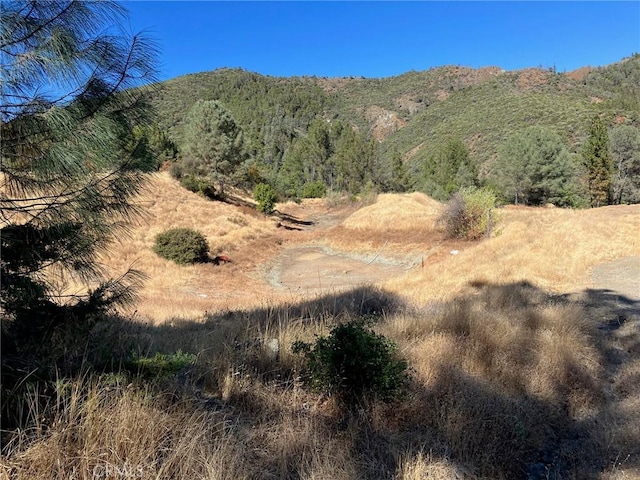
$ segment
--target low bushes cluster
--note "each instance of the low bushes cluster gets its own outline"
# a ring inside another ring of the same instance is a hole
[[[325,196],[326,192],[326,188],[324,184],[318,180],[314,182],[308,182],[304,184],[301,194],[302,198],[321,198]]]
[[[156,254],[166,259],[171,260],[179,264],[189,264],[201,262],[206,262],[208,259],[209,246],[205,236],[194,230],[186,228],[174,228],[161,233],[156,236],[153,249]]]
[[[489,237],[497,219],[494,208],[496,203],[496,196],[490,189],[470,187],[462,189],[453,195],[437,222],[444,226],[446,235],[450,238],[476,240],[484,236]]]
[[[170,377],[191,366],[195,363],[196,355],[179,350],[170,354],[157,352],[152,356],[135,356],[131,359],[125,362],[125,367],[130,371],[142,378],[155,378]]]
[[[216,193],[215,188],[210,180],[200,177],[188,175],[180,178],[180,182],[183,187],[188,190],[192,192],[200,194],[208,198],[216,198]]]

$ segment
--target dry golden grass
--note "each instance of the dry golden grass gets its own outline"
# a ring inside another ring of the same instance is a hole
[[[178,380],[168,398],[143,387],[85,383],[61,385],[58,417],[46,428],[24,431],[7,450],[4,465],[14,478],[67,478],[74,468],[80,478],[89,478],[97,465],[111,464],[145,469],[148,478],[239,478],[357,479],[364,478],[505,479],[522,478],[525,464],[536,459],[537,453],[550,448],[562,461],[562,477],[570,479],[594,478],[631,478],[640,461],[640,444],[637,378],[640,338],[638,320],[626,322],[605,346],[596,325],[579,303],[551,296],[529,284],[480,285],[468,296],[422,309],[390,311],[374,327],[395,342],[412,369],[412,383],[405,399],[389,404],[370,402],[366,415],[344,413],[332,399],[320,397],[304,389],[300,381],[301,359],[290,352],[295,340],[312,341],[332,325],[360,314],[377,295],[382,300],[385,293],[364,289],[361,298],[327,297],[299,305],[271,306],[260,310],[211,315],[203,322],[178,321],[160,326],[128,324],[113,326],[123,352],[135,345],[147,352],[180,350],[199,354],[188,380]],[[629,352],[633,360],[623,366],[606,363],[610,346]]]
[[[419,452],[416,454],[409,454],[400,459],[396,480],[413,480],[436,479],[464,480],[475,478],[468,470],[456,465],[445,459],[435,458],[431,455]]]
[[[127,227],[127,235],[122,235],[99,260],[116,276],[132,266],[147,276],[136,307],[138,316],[147,321],[156,322],[178,317],[189,318],[199,318],[207,311],[217,311],[255,305],[268,300],[263,290],[263,285],[252,273],[254,267],[279,245],[274,219],[267,218],[248,207],[240,207],[220,202],[213,202],[184,189],[166,173],[153,175],[137,203],[145,208],[146,214]],[[224,254],[232,258],[232,263],[224,265],[204,264],[181,266],[157,256],[152,250],[156,235],[168,229],[180,227],[192,228],[201,232],[208,239],[212,255]]]
[[[480,242],[451,244],[445,244],[433,257],[434,261],[425,260],[425,269],[415,269],[404,277],[387,283],[389,290],[402,294],[417,304],[458,295],[470,282],[479,281],[498,283],[529,281],[547,290],[559,292],[577,291],[591,287],[590,271],[595,265],[621,257],[640,255],[640,205],[609,207],[587,210],[544,209],[534,208],[502,209],[497,236]],[[451,246],[460,251],[458,255],[449,255]]]
[[[406,194],[379,194],[374,204],[361,208],[348,217],[342,224],[343,228],[359,230],[373,230],[382,233],[389,231],[421,232],[433,229],[435,220],[440,214],[442,204],[421,193],[415,193]]]
[[[181,478],[234,479],[243,474],[245,460],[242,452],[229,439],[225,424],[225,416],[193,405],[176,403],[150,391],[130,386],[94,382],[90,380],[60,385],[57,392],[57,414],[52,425],[38,425],[40,413],[36,405],[31,413],[36,423],[37,441],[32,444],[33,436],[24,433],[13,440],[18,443],[14,448],[22,453],[3,463],[4,474],[13,479],[69,479],[146,478],[169,479]]]
[[[581,291],[590,286],[589,273],[595,264],[640,253],[640,206],[617,206],[583,211],[505,207],[497,236],[476,243],[446,241],[434,224],[441,205],[420,194],[379,196],[376,202],[351,213],[352,206],[335,208],[319,200],[279,206],[280,210],[301,219],[309,217],[320,221],[307,231],[280,231],[274,221],[232,205],[207,201],[182,189],[165,174],[155,176],[141,201],[150,209],[146,220],[131,228],[131,237],[116,244],[101,260],[114,271],[123,271],[132,263],[149,276],[134,318],[93,332],[124,356],[134,350],[143,354],[181,351],[197,354],[196,365],[184,376],[152,388],[81,381],[60,387],[55,420],[44,426],[39,419],[44,415],[33,405],[33,429],[22,432],[3,451],[2,467],[10,478],[87,478],[104,465],[143,469],[145,478],[435,479],[526,479],[526,466],[550,451],[558,479],[640,479],[640,390],[640,318],[630,310],[621,312],[606,297],[592,299],[592,306],[583,297],[555,295]],[[343,412],[334,400],[308,392],[301,383],[302,360],[290,351],[295,340],[312,341],[337,322],[384,310],[374,328],[395,342],[411,369],[411,384],[405,398],[389,405],[371,400],[364,412]],[[303,299],[277,292],[266,285],[260,268],[284,247],[318,242],[349,252],[377,252],[426,260],[424,265],[382,286]],[[214,253],[228,254],[235,262],[225,266],[203,265],[180,267],[155,256],[151,250],[155,233],[176,226],[192,227],[206,234]],[[602,312],[619,323],[603,331]]]
[[[175,318],[199,318],[206,312],[231,310],[256,307],[266,303],[292,301],[291,295],[269,287],[264,278],[264,266],[283,248],[300,244],[321,243],[340,251],[357,254],[368,253],[417,265],[403,277],[390,280],[384,287],[417,305],[460,294],[471,281],[516,282],[525,280],[545,289],[558,292],[578,291],[590,287],[589,271],[597,264],[620,257],[640,255],[640,205],[620,206],[586,210],[546,209],[521,207],[500,209],[501,221],[493,238],[478,243],[446,240],[434,223],[443,205],[420,193],[379,195],[376,202],[353,211],[353,204],[335,208],[320,200],[309,200],[300,205],[289,203],[279,205],[280,210],[300,219],[313,218],[318,224],[302,232],[278,229],[276,219],[264,217],[249,208],[209,201],[180,187],[178,183],[165,173],[153,176],[139,202],[147,211],[147,215],[129,228],[129,236],[122,236],[100,260],[116,277],[132,265],[148,276],[136,307],[138,316],[147,321],[157,322]],[[220,266],[205,264],[183,267],[157,257],[151,250],[156,234],[173,227],[189,227],[200,231],[208,238],[212,253],[229,255],[234,263]],[[459,255],[449,255],[451,250],[459,250]]]

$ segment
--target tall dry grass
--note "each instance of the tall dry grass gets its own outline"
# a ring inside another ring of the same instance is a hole
[[[119,357],[181,351],[197,355],[194,367],[171,378],[147,383],[130,375],[64,380],[55,385],[55,393],[31,391],[29,428],[10,434],[11,441],[3,446],[2,467],[6,478],[107,478],[121,478],[122,471],[143,472],[142,478],[436,479],[526,479],[532,465],[541,465],[549,479],[640,479],[640,392],[637,387],[640,368],[640,319],[631,307],[623,311],[606,297],[590,299],[557,294],[589,287],[589,270],[599,262],[640,253],[640,206],[575,211],[521,208],[503,210],[499,236],[477,243],[445,241],[432,222],[439,215],[438,205],[422,195],[382,196],[337,226],[312,235],[276,232],[272,221],[230,205],[209,202],[180,189],[172,179],[162,175],[155,178],[145,199],[152,215],[131,230],[131,238],[116,245],[102,260],[116,271],[137,260],[137,267],[150,276],[135,314],[119,324],[100,324],[92,334]],[[344,412],[332,399],[312,393],[304,387],[304,364],[290,349],[295,340],[312,341],[336,323],[375,313],[376,331],[394,340],[413,372],[407,396],[391,404],[372,401],[360,412]],[[425,258],[425,266],[385,284],[384,289],[366,288],[303,300],[273,293],[263,284],[258,267],[283,245],[311,239],[352,251],[391,248],[398,254]],[[155,232],[174,226],[187,226],[204,232],[216,253],[231,253],[234,265],[179,267],[155,257],[150,248]],[[315,212],[327,207],[315,200]]]
[[[249,207],[210,201],[181,187],[179,183],[165,172],[150,176],[145,188],[135,202],[145,212],[128,224],[106,252],[98,260],[112,276],[117,277],[132,267],[144,274],[147,278],[139,292],[140,299],[135,308],[135,313],[143,321],[155,322],[178,317],[194,318],[202,316],[204,312],[226,310],[258,305],[269,300],[262,283],[254,272],[255,268],[277,249],[282,240],[278,236],[275,219],[268,218]],[[191,228],[200,232],[207,238],[212,255],[224,254],[231,258],[232,263],[226,265],[202,264],[181,266],[157,256],[152,250],[156,234],[177,227]],[[68,292],[79,293],[84,288],[79,283],[68,286]]]
[[[583,210],[548,209],[532,208],[504,209],[500,212],[501,220],[495,236],[490,239],[478,242],[444,243],[436,252],[430,252],[431,245],[425,245],[425,267],[415,269],[405,276],[388,282],[388,288],[419,304],[436,299],[449,298],[462,292],[469,283],[476,281],[499,283],[527,281],[547,290],[558,292],[574,292],[592,287],[590,273],[594,266],[617,258],[640,255],[640,205]],[[458,255],[451,255],[450,250],[459,250]]]
[[[618,206],[587,210],[548,209],[523,207],[500,209],[501,220],[492,239],[476,242],[447,240],[435,223],[443,205],[420,193],[379,195],[376,202],[358,209],[342,220],[342,212],[350,212],[355,206],[334,209],[320,200],[305,201],[302,205],[282,204],[279,209],[301,219],[314,218],[317,225],[304,232],[277,229],[277,218],[268,219],[249,208],[218,202],[212,202],[185,190],[165,173],[153,176],[139,202],[147,211],[147,215],[129,227],[129,235],[121,237],[100,260],[116,277],[132,266],[146,274],[148,278],[141,290],[136,314],[144,321],[162,321],[173,318],[200,318],[204,313],[255,307],[266,303],[291,301],[294,297],[270,286],[264,279],[265,265],[286,246],[314,243],[324,244],[344,252],[373,254],[415,265],[405,276],[388,281],[384,287],[417,305],[449,298],[464,291],[465,286],[474,281],[501,282],[529,281],[542,288],[557,292],[575,292],[590,287],[590,270],[600,263],[622,257],[640,255],[640,206]],[[156,233],[175,227],[189,227],[202,232],[208,238],[213,254],[227,254],[234,262],[226,265],[203,264],[184,267],[158,257],[151,250]]]
[[[224,413],[202,408],[192,402],[177,401],[147,388],[90,378],[58,383],[52,404],[47,407],[48,412],[38,405],[38,392],[34,391],[31,405],[32,429],[21,432],[4,449],[17,452],[3,460],[4,475],[13,479],[81,479],[134,478],[190,478],[231,479],[243,475],[245,462],[242,451],[229,440],[228,426]],[[53,417],[52,423],[46,425],[41,422],[42,418]]]
[[[136,383],[80,382],[60,385],[53,422],[39,425],[40,411],[32,414],[34,428],[16,436],[4,453],[4,467],[16,478],[89,478],[98,464],[144,468],[146,478],[261,478],[350,479],[370,478],[499,479],[526,478],[528,466],[546,456],[556,478],[578,479],[593,478],[629,478],[640,466],[640,435],[635,427],[639,418],[636,383],[640,340],[638,320],[625,323],[608,346],[581,303],[547,294],[530,284],[476,285],[470,295],[417,310],[404,308],[379,291],[365,289],[354,299],[346,293],[301,304],[267,306],[259,310],[210,315],[204,323],[183,321],[164,325],[120,325],[116,333],[123,345],[144,345],[147,352],[183,350],[199,354],[191,371],[152,388]],[[304,370],[301,359],[290,352],[295,340],[312,341],[333,325],[370,311],[371,301],[388,306],[374,328],[394,341],[412,369],[412,383],[405,397],[391,404],[372,401],[360,412],[345,412],[330,398],[319,396],[303,388]],[[608,362],[609,347],[628,349],[631,361],[618,366]]]

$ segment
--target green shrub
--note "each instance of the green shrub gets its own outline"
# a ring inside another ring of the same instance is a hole
[[[182,163],[176,161],[176,162],[172,163],[170,169],[169,167],[169,172],[172,177],[178,180],[182,179],[184,175],[184,170],[182,164]]]
[[[302,193],[301,194],[302,198],[323,198],[326,192],[326,188],[324,184],[318,180],[314,182],[309,182],[305,183],[302,189]]]
[[[378,193],[377,188],[372,181],[367,181],[361,190],[358,196],[359,201],[363,205],[370,205],[374,204],[377,200]]]
[[[470,187],[461,190],[452,196],[437,222],[443,225],[447,236],[451,238],[474,240],[489,235],[496,222],[496,217],[494,209],[496,202],[496,196],[490,189]]]
[[[258,204],[258,210],[268,215],[274,212],[275,204],[277,199],[277,195],[274,189],[269,185],[265,183],[259,183],[255,188],[254,193],[254,197]]]
[[[190,264],[198,262],[206,262],[208,258],[209,246],[205,237],[200,232],[185,228],[176,228],[164,232],[157,235],[155,239],[154,252],[162,257],[180,264]]]
[[[215,188],[210,180],[201,177],[191,176],[193,175],[188,175],[180,178],[180,182],[183,187],[184,188],[192,192],[200,194],[208,198],[212,198],[216,197]]]
[[[294,343],[292,352],[304,354],[310,373],[309,382],[315,390],[337,395],[339,399],[350,405],[355,405],[366,397],[373,396],[387,400],[392,398],[402,391],[407,381],[407,362],[397,357],[395,345],[383,336],[375,334],[363,321],[352,321],[335,326],[327,337],[318,338],[314,345],[299,341]]]

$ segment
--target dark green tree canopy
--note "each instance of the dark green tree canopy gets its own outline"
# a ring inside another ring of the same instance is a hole
[[[185,129],[184,152],[184,167],[188,173],[212,178],[219,183],[221,192],[224,193],[224,184],[230,176],[246,159],[244,138],[242,130],[228,110],[217,101],[205,101],[199,100],[189,112]]]
[[[288,196],[306,196],[304,192],[332,189],[357,194],[368,181],[379,185],[382,181],[382,169],[378,166],[379,159],[377,143],[366,135],[360,133],[350,126],[338,121],[330,122],[318,117],[311,123],[307,132],[299,137],[285,153],[282,166],[278,172],[276,183],[281,192]],[[318,185],[326,187],[318,189]]]
[[[636,203],[640,202],[640,129],[630,125],[623,125],[613,128],[609,133],[609,142],[615,174],[613,184],[613,202],[617,204],[624,203]]]
[[[447,200],[452,194],[464,187],[474,186],[477,181],[477,165],[471,158],[464,142],[459,137],[450,137],[438,150],[435,154],[429,157],[424,163],[423,170],[426,193],[440,200]]]
[[[511,202],[538,205],[546,203],[552,203],[564,206],[574,204],[577,187],[575,181],[576,171],[568,151],[559,136],[552,131],[544,127],[533,126],[509,138],[500,149],[492,174],[498,185],[502,186],[504,197]]]
[[[589,131],[589,135],[582,149],[582,158],[583,164],[586,169],[586,181],[592,207],[598,207],[611,203],[613,182],[613,165],[609,149],[607,128],[597,114],[593,119]]]
[[[398,150],[394,150],[391,154],[390,161],[390,173],[389,178],[386,183],[386,186],[389,191],[401,193],[407,191],[410,184],[409,173],[408,169],[403,160],[402,156]]]

